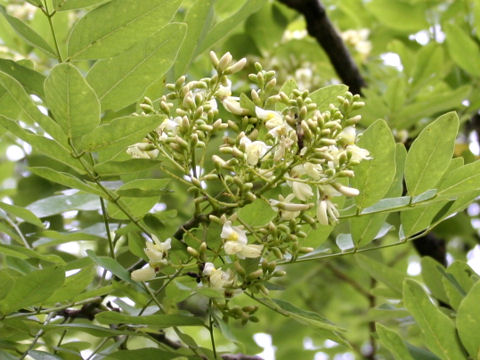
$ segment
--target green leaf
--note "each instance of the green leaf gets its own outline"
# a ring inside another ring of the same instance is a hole
[[[426,345],[430,350],[441,358],[447,360],[465,359],[465,355],[458,341],[455,326],[452,320],[433,304],[419,283],[410,279],[406,279],[404,283],[403,296],[405,306],[413,317],[424,335],[424,340]]]
[[[106,2],[108,0],[53,0],[53,4],[56,11],[61,11],[79,9],[84,8],[102,3],[102,2]]]
[[[424,97],[415,101],[410,104],[403,107],[398,112],[394,114],[394,121],[391,125],[399,128],[408,128],[417,124],[419,119],[436,115],[438,113],[442,113],[451,109],[460,107],[463,100],[469,97],[472,90],[469,85],[465,85],[452,90],[436,91],[424,96]]]
[[[52,267],[41,270],[37,270],[15,279],[15,284],[5,298],[0,301],[0,310],[3,314],[7,314],[19,309],[35,305],[38,306],[54,292],[58,288],[63,284],[65,276],[64,270],[62,268]]]
[[[317,313],[301,309],[290,303],[286,301],[279,299],[256,299],[269,305],[269,307],[274,307],[278,311],[285,316],[289,317],[298,321],[301,323],[311,325],[317,328],[336,332],[337,331],[343,331],[343,329],[337,326],[321,316]]]
[[[18,116],[28,124],[33,125],[38,122],[39,126],[63,146],[66,146],[68,143],[67,139],[59,125],[49,117],[41,113],[37,106],[35,105],[30,97],[20,83],[14,78],[7,74],[0,71],[0,86],[6,90],[12,100],[23,112]]]
[[[94,91],[88,84],[76,67],[69,63],[62,63],[54,67],[45,82],[45,91],[46,101],[57,122],[58,122],[68,137],[76,142],[80,137],[96,128],[100,123],[100,103]]]
[[[107,312],[102,312],[96,315],[96,320],[102,324],[120,324],[122,323],[129,324],[150,325],[159,328],[166,328],[176,326],[204,326],[203,320],[197,317],[175,314],[156,315],[138,316],[133,316],[111,311]]]
[[[126,334],[131,334],[131,331],[126,331],[118,330],[91,324],[87,323],[66,323],[64,324],[49,324],[43,327],[46,331],[59,329],[71,331],[77,331],[81,333],[85,333],[97,337],[108,337],[121,335]]]
[[[368,256],[360,254],[353,255],[357,262],[362,269],[367,272],[370,276],[386,285],[393,290],[399,297],[401,294],[403,281],[406,275],[398,270],[387,265]]]
[[[88,193],[95,194],[101,196],[106,194],[98,188],[97,188],[95,184],[89,184],[70,174],[62,172],[57,171],[50,168],[44,167],[28,167],[29,170],[36,175],[58,184],[60,184],[73,189],[78,189],[84,191]]]
[[[480,76],[480,48],[477,42],[467,33],[460,27],[452,23],[448,23],[443,26],[446,36],[446,43],[451,57],[458,66],[469,73],[474,76]]]
[[[77,59],[94,59],[112,57],[124,51],[153,34],[169,22],[180,4],[181,0],[153,0],[147,1],[127,0],[114,0],[92,10],[77,22],[73,28],[68,41],[68,51],[69,57]]]
[[[46,352],[34,350],[30,350],[27,354],[35,360],[62,360],[62,358],[56,355],[53,355]]]
[[[444,278],[445,271],[440,263],[430,257],[426,256],[421,258],[422,277],[425,283],[431,292],[432,296],[439,300],[443,301],[445,303],[449,303],[448,298],[443,286],[442,282],[442,278]]]
[[[361,191],[359,195],[354,198],[358,208],[363,209],[374,204],[384,197],[390,188],[396,172],[395,157],[396,147],[394,138],[390,129],[384,120],[376,120],[363,134],[358,142],[358,146],[368,150],[372,159],[363,161],[355,167],[355,176],[352,180],[351,185]]]
[[[92,282],[96,274],[95,268],[92,266],[88,266],[77,273],[66,278],[64,284],[53,293],[45,302],[52,304],[59,302],[74,301],[76,296],[85,290]]]
[[[456,323],[458,329],[458,333],[462,343],[472,358],[477,358],[480,353],[480,339],[478,335],[480,332],[480,323],[478,319],[480,318],[480,282],[477,282],[471,289],[460,304],[457,314]]]
[[[401,337],[394,331],[390,329],[379,323],[376,323],[376,331],[379,337],[380,341],[392,354],[396,360],[414,360],[410,354],[407,347]]]
[[[350,220],[350,230],[354,241],[357,246],[363,246],[371,242],[375,237],[376,239],[384,224],[388,214],[373,214],[355,217]],[[397,144],[395,154],[396,159],[395,160],[396,167],[395,172],[395,176],[389,189],[386,195],[388,197],[392,197],[401,195],[403,190],[403,172],[405,164],[405,160],[407,152],[403,144]]]
[[[366,8],[374,15],[376,19],[386,26],[399,31],[409,32],[409,33],[428,28],[429,24],[426,20],[426,16],[425,14],[426,8],[425,4],[411,4],[406,1],[397,1],[393,2],[389,0],[372,0],[366,4]]]
[[[130,273],[120,264],[114,259],[106,256],[98,256],[91,250],[87,250],[87,255],[97,264],[105,269],[109,271],[114,275],[123,280],[129,283],[136,285],[135,281],[132,281],[130,277]]]
[[[37,259],[54,264],[65,265],[65,261],[60,257],[56,255],[50,254],[52,255],[46,255],[42,254],[37,251],[30,249],[23,247],[25,246],[11,245],[4,245],[0,244],[0,253],[13,257],[20,259]]]
[[[137,179],[124,184],[115,192],[123,197],[121,199],[123,205],[131,214],[135,214],[137,218],[142,217],[158,202],[158,198],[167,191],[166,187],[170,180],[171,179]],[[117,219],[128,219],[127,215],[112,202],[108,202],[108,213],[110,217]]]
[[[40,199],[25,207],[40,218],[62,213],[67,211],[76,210],[81,210],[88,211],[100,209],[100,204],[99,197],[91,194],[76,193],[72,195],[57,195]]]
[[[450,112],[440,117],[426,127],[424,129],[414,141],[407,155],[405,173],[405,181],[410,195],[417,195],[429,189],[433,189],[447,169],[453,154],[454,143],[458,132],[459,120],[456,113]]]
[[[11,16],[6,13],[5,8],[1,5],[0,10],[7,21],[17,34],[28,43],[33,46],[43,51],[48,55],[52,57],[56,57],[57,56],[55,52],[49,44],[36,32],[30,27],[18,18]]]
[[[146,116],[132,116],[134,115],[117,118],[106,124],[102,125],[83,137],[78,147],[82,151],[95,151],[115,146],[120,147],[125,147],[140,141],[145,137],[147,133],[153,130],[164,120],[163,116],[156,115]]]
[[[468,192],[476,191],[480,190],[480,162],[478,160],[455,169],[444,176],[438,185],[438,196],[448,196],[457,195]]]
[[[6,129],[19,138],[30,144],[37,151],[68,166],[81,174],[85,173],[85,171],[81,166],[79,162],[72,157],[69,150],[54,140],[39,135],[35,135],[29,131],[24,129],[15,121],[0,115],[0,126]]]
[[[222,21],[216,24],[208,33],[206,37],[199,47],[198,46],[197,55],[209,49],[218,41],[227,35],[234,30],[236,26],[240,24],[250,15],[254,13],[262,8],[266,2],[266,0],[250,0],[245,2],[243,6],[236,12],[229,17]]]
[[[126,52],[116,57],[98,61],[90,70],[87,76],[88,81],[96,91],[101,102],[103,110],[110,109],[116,111],[127,106],[141,98],[147,87],[160,78],[170,69],[174,62],[186,32],[186,25],[178,23],[173,23],[164,27],[152,36]]]
[[[345,94],[348,90],[348,86],[341,84],[337,84],[333,85],[329,85],[321,88],[311,93],[309,97],[311,98],[313,102],[317,104],[318,108],[322,111],[324,111],[328,109],[329,104],[334,104],[338,102],[337,97]]]
[[[28,210],[23,207],[8,204],[0,201],[0,209],[2,209],[6,212],[17,217],[22,219],[32,224],[42,228],[44,226],[40,219],[34,215],[31,211]]]
[[[188,11],[183,21],[187,26],[187,31],[185,39],[179,52],[175,64],[175,79],[186,73],[191,63],[194,59],[198,45],[201,44],[207,33],[214,15],[213,8],[214,0],[195,1]]]
[[[14,278],[9,275],[7,271],[8,270],[0,270],[0,300],[6,297],[10,290],[13,286],[15,282]]]
[[[17,62],[10,60],[4,59],[0,59],[0,71],[4,72],[17,80],[25,89],[29,93],[33,93],[43,97],[44,92],[43,85],[44,80],[45,76],[40,73],[22,65]]]
[[[160,168],[161,161],[149,159],[131,159],[123,161],[108,161],[96,164],[93,169],[101,176],[115,176],[129,174],[142,171],[156,168]]]
[[[239,218],[245,222],[252,226],[257,226],[266,224],[275,217],[276,213],[273,211],[271,206],[262,199],[257,199],[252,203],[245,206],[238,211]]]
[[[167,186],[171,181],[171,179],[135,179],[121,186],[117,191],[119,195],[127,197],[156,197],[163,194],[168,191]]]

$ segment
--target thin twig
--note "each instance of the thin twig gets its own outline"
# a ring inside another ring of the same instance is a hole
[[[28,354],[35,346],[40,338],[44,333],[43,325],[44,326],[46,326],[55,315],[55,312],[50,312],[52,313],[49,313],[46,319],[43,324],[42,328],[37,332],[32,342],[28,348],[22,355],[19,359],[19,360],[23,360]]]

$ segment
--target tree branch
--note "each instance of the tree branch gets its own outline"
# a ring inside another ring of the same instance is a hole
[[[282,3],[302,14],[306,20],[308,33],[317,40],[326,53],[341,80],[347,85],[352,93],[357,94],[361,94],[361,88],[366,86],[366,84],[342,39],[327,15],[324,7],[320,0],[278,0]]]

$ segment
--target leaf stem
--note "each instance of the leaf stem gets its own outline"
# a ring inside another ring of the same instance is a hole
[[[217,354],[215,342],[214,331],[214,326],[213,328],[214,322],[212,314],[212,301],[210,298],[209,303],[209,322],[208,329],[210,334],[210,338],[212,346],[213,356],[214,354],[214,359],[217,359]]]
[[[48,5],[46,0],[43,1],[45,9],[42,9],[43,12],[47,17],[50,29],[54,43],[57,56],[59,62],[62,63],[63,61],[59,47],[58,42],[54,28],[52,20],[52,17],[55,15],[56,11],[54,11],[51,13],[49,12]]]
[[[102,212],[104,222],[108,241],[109,246],[110,256],[114,259],[115,259],[114,246],[110,231],[110,228],[108,219],[107,210],[105,206],[104,199],[100,196],[100,201]]]

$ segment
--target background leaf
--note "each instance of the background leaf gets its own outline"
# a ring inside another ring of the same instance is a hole
[[[74,27],[69,38],[68,49],[69,57],[77,59],[92,59],[105,58],[117,55],[156,32],[169,22],[180,4],[181,0],[153,0],[142,2],[134,0],[113,0],[91,11],[78,21]]]
[[[173,64],[185,35],[187,27],[183,24],[175,23],[166,26],[147,39],[139,43],[128,51],[123,53],[119,56],[99,61],[91,68],[87,76],[87,80],[96,92],[101,102],[103,110],[109,109],[118,110],[140,99],[148,86],[163,76]]]
[[[454,113],[449,113],[440,117],[423,130],[413,143],[407,155],[405,173],[405,181],[410,195],[417,195],[429,189],[433,189],[448,167],[453,151],[456,136],[458,132],[458,116]]]

